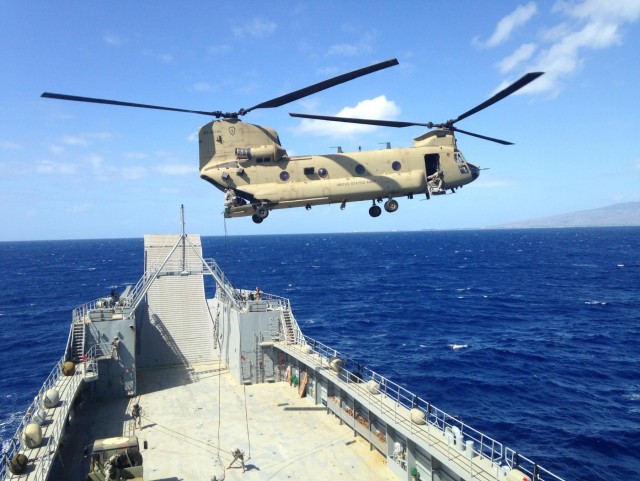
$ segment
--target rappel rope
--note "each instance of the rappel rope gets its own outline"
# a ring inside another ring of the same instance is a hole
[[[155,427],[161,428],[174,434],[175,436],[169,435],[175,438],[183,438],[189,440],[192,445],[208,451],[209,448],[218,450],[217,451],[218,458],[221,451],[229,455],[229,459],[233,459],[232,452],[228,451],[221,450],[219,444],[217,445],[189,436],[179,431],[177,431],[161,424],[160,424],[146,416],[140,416],[144,419],[150,423]]]
[[[251,455],[251,446],[250,442],[249,423],[248,416],[247,403],[246,390],[246,386],[243,382],[244,404],[245,413],[246,429],[247,435],[248,453],[247,460],[250,459]]]

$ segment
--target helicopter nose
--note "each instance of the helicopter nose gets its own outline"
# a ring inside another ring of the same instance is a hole
[[[479,177],[480,173],[480,168],[470,163],[467,163],[468,166],[472,176],[472,180],[476,180]]]

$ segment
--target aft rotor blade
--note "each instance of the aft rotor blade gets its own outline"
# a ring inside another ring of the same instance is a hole
[[[513,143],[508,141],[503,140],[482,135],[463,130],[452,126],[453,127],[449,127],[451,130],[482,139],[498,143],[504,145],[513,145]]]
[[[446,125],[450,126],[457,122],[474,114],[492,105],[517,91],[542,75],[545,72],[532,72],[527,74],[509,86],[499,92],[481,104],[457,117],[456,119],[448,121]]]
[[[199,114],[210,116],[218,116],[220,112],[208,112],[175,108],[152,105],[126,102],[111,100],[61,94],[45,92],[40,97],[48,98],[75,101],[93,103],[112,105],[131,107],[152,109]]]
[[[307,114],[290,113],[289,115],[293,117],[312,119],[328,121],[335,121],[349,123],[390,127],[395,127],[399,128],[413,126],[423,126],[431,128],[433,126],[425,123],[420,123],[396,121],[387,120],[369,119],[351,118],[332,116],[313,115]]]
[[[281,106],[329,88],[349,81],[368,74],[400,64],[396,58],[347,73],[318,83],[276,98],[267,101],[254,106],[248,109],[244,109],[239,113],[245,114],[255,109],[262,108],[272,108]]]

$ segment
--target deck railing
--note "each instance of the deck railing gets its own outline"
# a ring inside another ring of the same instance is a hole
[[[69,383],[60,395],[60,401],[57,409],[61,410],[54,418],[53,423],[47,427],[46,438],[46,446],[38,448],[45,451],[39,456],[33,469],[30,473],[29,478],[35,481],[45,481],[57,450],[73,399],[84,375],[81,371],[76,371],[74,375],[69,376]],[[57,384],[61,376],[62,367],[65,358],[61,358],[55,365],[23,417],[9,446],[3,446],[3,461],[0,467],[0,480],[6,480],[14,478],[19,479],[18,475],[12,475],[8,468],[8,464],[15,454],[26,451],[22,443],[22,434],[27,425],[31,423],[34,415],[43,407],[43,402],[46,392]]]
[[[338,374],[339,378],[365,399],[369,410],[378,412],[408,430],[411,435],[422,440],[428,444],[433,444],[434,438],[430,431],[436,429],[441,433],[441,437],[447,444],[447,454],[451,458],[460,458],[462,453],[471,474],[478,468],[473,465],[479,460],[478,456],[486,458],[494,469],[495,479],[499,479],[512,469],[518,469],[535,481],[564,481],[563,479],[543,468],[533,461],[519,453],[435,406],[407,389],[357,362],[350,359],[336,350],[308,336],[303,336],[303,341],[297,343],[308,355],[319,359],[320,364],[328,366],[331,361],[337,358],[342,361],[342,368]],[[411,409],[417,409],[425,415],[425,425],[416,424],[411,418]],[[379,393],[374,394],[365,383],[375,381]]]

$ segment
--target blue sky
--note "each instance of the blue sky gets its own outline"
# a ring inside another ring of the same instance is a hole
[[[289,155],[330,153],[339,145],[345,150],[379,149],[388,141],[394,146],[409,146],[424,128],[390,129],[302,121],[287,116],[291,112],[372,117],[420,122],[442,122],[461,114],[529,71],[546,71],[545,75],[515,95],[457,124],[459,128],[515,142],[507,147],[458,134],[458,146],[469,161],[486,169],[478,180],[453,194],[423,201],[424,196],[401,200],[398,212],[370,219],[366,202],[349,204],[343,212],[335,205],[273,212],[261,226],[246,218],[226,219],[226,230],[230,235],[472,228],[640,200],[639,94],[640,0],[499,2],[464,1],[439,3],[421,1],[225,2],[32,2],[0,1],[0,240],[139,237],[146,233],[178,232],[179,206],[185,204],[188,231],[208,235],[224,235],[223,194],[198,177],[197,129],[209,120],[205,116],[71,102],[39,98],[44,91],[200,110],[236,111],[345,72],[395,57],[401,64],[276,109],[255,110],[243,119],[276,129]]]

